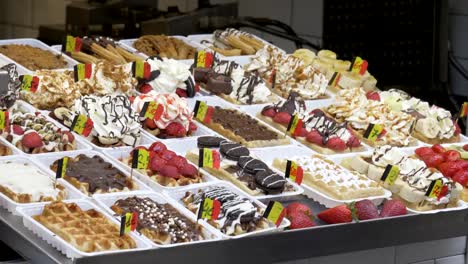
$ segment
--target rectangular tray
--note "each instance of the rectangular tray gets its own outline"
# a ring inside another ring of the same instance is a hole
[[[7,210],[15,215],[18,215],[17,208],[34,205],[43,205],[51,202],[43,202],[23,203],[19,203],[11,199],[3,193],[0,193],[0,206],[6,208]],[[46,170],[35,161],[29,157],[25,156],[11,155],[13,156],[6,156],[0,158],[0,164],[8,162],[20,162],[26,164],[32,165],[45,174],[50,176],[50,178],[55,178],[55,175]],[[66,181],[62,179],[58,179],[58,183],[65,187],[68,194],[65,200],[76,199],[80,199],[84,197],[84,195]]]
[[[240,196],[247,198],[252,201],[255,205],[264,210],[266,206],[258,200],[251,197],[247,196],[240,190],[232,184],[225,182],[214,182],[210,183],[205,183],[200,185],[194,186],[190,186],[174,191],[169,191],[171,192],[164,191],[163,194],[169,197],[170,201],[177,204],[181,206],[183,210],[192,215],[195,216],[191,211],[186,208],[180,200],[184,196],[187,191],[192,191],[192,192],[212,186],[223,186]],[[235,236],[229,236],[216,229],[217,233],[223,238],[227,239],[240,238],[248,236],[270,232],[280,231],[283,230],[291,224],[288,219],[284,218],[282,222],[278,228],[274,226],[265,229],[239,235]],[[203,222],[209,225],[205,220],[199,220]]]
[[[23,218],[23,222],[26,228],[27,228],[56,249],[69,258],[75,258],[88,257],[100,255],[144,250],[152,247],[148,243],[133,232],[128,233],[135,242],[136,242],[137,248],[133,249],[106,251],[91,253],[87,253],[79,250],[66,241],[32,218],[32,216],[40,214],[43,211],[44,205],[37,205],[39,206],[24,207],[17,210]],[[71,200],[67,202],[74,202],[83,210],[94,209],[105,216],[113,223],[120,225],[118,221],[107,214],[106,212],[90,202],[86,200]]]
[[[130,177],[129,172],[121,168],[118,164],[108,157],[102,153],[90,150],[80,151],[66,152],[56,153],[50,153],[35,157],[34,157],[37,162],[44,170],[53,175],[56,173],[50,169],[50,165],[52,165],[54,161],[66,156],[71,157],[75,157],[81,154],[84,154],[89,157],[93,156],[97,156],[102,157],[104,161],[108,162],[111,164],[121,172],[128,177]],[[134,175],[132,180],[134,181],[137,186],[136,190],[117,192],[118,193],[131,193],[137,191],[147,191],[152,190],[142,182]],[[87,196],[77,189],[73,185],[73,189],[74,188],[85,196]],[[113,193],[107,193],[101,195],[108,195]],[[90,196],[94,196],[98,194],[93,194]]]
[[[78,62],[60,51],[52,48],[44,43],[36,39],[28,38],[20,38],[18,39],[12,39],[0,40],[0,46],[3,45],[17,44],[22,45],[27,45],[49,51],[57,55],[62,55],[64,60],[67,62],[67,66],[63,69],[69,69],[78,64]],[[0,53],[0,57],[4,60],[9,63],[14,63],[18,65],[17,69],[19,74],[29,74],[35,71],[29,69],[6,56]]]
[[[168,203],[174,207],[177,211],[186,217],[193,222],[197,222],[196,217],[192,214],[187,213],[179,204],[175,204],[171,202],[164,196],[160,194],[153,192],[138,192],[130,194],[131,193],[121,194],[104,195],[99,195],[93,196],[98,205],[103,209],[110,215],[120,222],[120,217],[116,216],[115,212],[110,208],[117,200],[135,196],[140,197],[147,197],[156,202],[160,204],[164,204]],[[161,245],[155,243],[145,236],[136,231],[135,231],[141,238],[145,240],[154,247],[161,248],[166,248],[178,246],[187,245],[198,244],[220,239],[220,238],[215,229],[210,225],[204,222],[199,223],[202,227],[202,234],[206,239],[200,241],[188,242],[166,245]]]

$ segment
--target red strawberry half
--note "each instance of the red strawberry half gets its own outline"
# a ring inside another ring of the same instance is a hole
[[[189,163],[187,163],[180,171],[181,174],[187,177],[193,177],[197,175],[198,173],[198,171],[196,167]]]
[[[273,121],[277,123],[288,125],[290,121],[291,117],[288,113],[284,112],[279,112],[273,117]]]
[[[182,137],[186,136],[187,132],[187,131],[180,123],[174,122],[168,125],[165,130],[168,135],[174,137]]]
[[[443,153],[443,155],[445,159],[445,161],[456,161],[461,159],[461,156],[459,152],[455,150],[447,150],[447,151]]]
[[[276,110],[274,108],[270,107],[266,107],[262,110],[261,114],[265,116],[273,118],[276,114]]]
[[[153,171],[158,172],[166,165],[167,161],[157,156],[156,156],[152,158],[149,165],[149,169]]]
[[[323,138],[321,134],[316,130],[312,130],[307,134],[306,139],[308,142],[316,144],[320,146],[323,146]]]
[[[407,213],[406,205],[401,201],[399,200],[389,200],[385,201],[382,207],[380,215],[382,217],[389,217],[393,216],[406,215]]]
[[[141,86],[140,91],[141,93],[145,94],[151,91],[152,89],[152,88],[149,84],[145,84]]]
[[[336,207],[328,209],[319,213],[317,217],[323,221],[329,224],[344,223],[350,222],[352,221],[352,217],[351,210],[345,205],[341,205]]]
[[[307,212],[303,212],[301,211],[294,214],[289,215],[285,216],[290,220],[291,224],[290,225],[290,229],[298,229],[312,227],[316,225],[313,219],[313,215]]]
[[[366,95],[367,99],[371,100],[380,101],[381,99],[379,93],[374,91],[369,91]]]
[[[184,157],[180,156],[176,156],[169,160],[167,164],[170,165],[177,167],[178,169],[182,169],[187,163],[187,161]]]
[[[346,148],[346,144],[341,138],[337,137],[332,137],[331,139],[330,137],[326,145],[327,147],[336,151],[344,151]]]
[[[305,213],[311,215],[312,213],[311,209],[306,205],[298,202],[293,202],[286,207],[286,213],[287,215],[291,215],[296,214],[300,212]]]
[[[420,157],[427,155],[431,155],[434,154],[434,150],[433,152],[432,148],[428,147],[420,147],[415,150],[416,155]]]
[[[22,139],[22,143],[24,147],[29,148],[43,147],[43,143],[41,137],[35,132],[30,132],[26,134],[25,133]]]
[[[150,146],[149,150],[150,150],[157,153],[157,154],[161,154],[163,151],[167,150],[167,148],[164,143],[160,142],[155,142]]]
[[[379,218],[379,213],[377,208],[375,204],[371,201],[366,199],[367,200],[362,200],[355,203],[354,202],[354,207],[356,211],[357,216],[359,220],[367,220],[372,219]]]
[[[181,177],[180,176],[178,169],[174,166],[168,165],[167,164],[161,168],[159,172],[159,174],[163,176],[177,179]]]

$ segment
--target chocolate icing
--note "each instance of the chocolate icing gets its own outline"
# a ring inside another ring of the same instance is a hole
[[[225,141],[220,143],[220,150],[221,154],[229,159],[237,161],[240,157],[244,156],[248,156],[250,153],[248,149],[237,143],[229,142]]]
[[[326,144],[331,137],[335,136],[342,137],[344,132],[348,126],[347,122],[341,123],[341,124],[337,122],[331,118],[327,117],[325,113],[321,110],[316,110],[308,119],[303,120],[305,127],[314,122],[312,129],[316,129],[322,137],[323,144]],[[342,134],[338,132],[343,131]]]
[[[245,114],[241,113],[236,110],[230,109],[224,109],[218,106],[215,106],[212,121],[221,125],[226,129],[231,131],[235,134],[243,138],[248,141],[261,140],[275,140],[279,138],[279,135],[275,132],[269,129],[263,125],[253,118]]]
[[[216,94],[229,94],[232,92],[233,88],[231,83],[231,79],[230,77],[218,74],[210,74],[207,82],[205,88],[209,91]]]
[[[268,169],[263,171],[258,171],[255,175],[255,182],[258,188],[259,188],[265,191],[266,193],[271,194],[281,193],[284,189],[286,182],[286,181],[283,177],[272,171]]]
[[[304,100],[302,100],[297,92],[292,91],[289,95],[287,100],[283,102],[284,103],[278,102],[277,104],[265,106],[262,111],[269,109],[275,109],[276,112],[285,112],[292,116],[293,115],[298,112],[305,111],[306,108]],[[296,109],[297,107],[298,105],[300,109]]]
[[[212,148],[219,147],[221,143],[221,142],[226,141],[224,138],[211,136],[204,136],[197,138],[197,146],[200,148],[204,148],[204,147],[208,148]]]

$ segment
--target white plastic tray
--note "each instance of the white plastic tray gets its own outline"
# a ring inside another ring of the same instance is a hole
[[[114,164],[123,170],[130,172],[131,168],[130,166],[121,162],[120,159],[128,157],[133,147],[123,147],[123,148],[104,150],[103,153],[112,160],[113,164]],[[138,171],[139,170],[133,169],[133,175],[152,189],[156,191],[169,190],[179,189],[185,186],[175,187],[169,187],[163,186],[158,183],[147,176]],[[201,171],[205,182],[216,181],[216,178],[203,171]],[[167,142],[164,142],[168,148],[168,149],[173,151],[180,155],[181,154],[168,145]],[[179,141],[182,146],[186,142]],[[145,147],[149,147],[151,145],[144,145]],[[197,165],[187,161],[195,166]],[[197,185],[196,183],[191,185]]]
[[[95,156],[95,155],[103,158],[103,160],[111,164],[125,175],[130,178],[128,171],[124,170],[115,162],[111,159],[101,153],[95,151],[89,150],[84,151],[79,151],[56,153],[50,153],[35,157],[35,159],[41,167],[49,173],[55,174],[55,172],[50,169],[50,166],[57,160],[66,156],[69,157],[75,157],[81,154],[84,154],[89,157]],[[152,190],[142,182],[134,175],[132,179],[136,185],[136,189],[129,191],[123,191],[117,193],[130,193],[136,191],[147,191]],[[101,195],[108,195],[113,193],[107,193]],[[91,196],[97,195],[96,193]]]
[[[0,46],[3,45],[17,44],[22,45],[27,45],[49,51],[57,55],[62,55],[64,59],[67,63],[66,69],[70,68],[79,63],[65,54],[52,48],[44,43],[36,39],[28,38],[21,38],[19,39],[14,39],[0,40]],[[19,74],[29,74],[35,71],[29,69],[6,56],[0,53],[0,57],[6,61],[10,63],[14,63],[18,65],[17,69]]]
[[[297,196],[303,193],[305,191],[301,187],[292,181],[288,179],[288,183],[292,185],[294,189],[293,191],[270,195],[265,194],[253,196],[246,193],[243,194],[251,198],[261,200],[276,200],[280,201]],[[183,142],[173,141],[167,142],[166,145],[169,148],[183,156],[186,156],[187,152],[191,151],[198,148],[196,139],[188,139]],[[252,152],[251,155],[254,158],[258,158]],[[210,173],[202,168],[201,170],[208,174]],[[211,176],[218,180],[215,176]],[[274,168],[270,166],[270,168]],[[226,181],[220,180],[226,182]],[[255,149],[250,149],[253,150]]]
[[[160,194],[152,192],[136,192],[138,193],[126,194],[98,195],[93,196],[98,205],[106,211],[110,215],[116,218],[116,220],[120,221],[120,217],[117,217],[114,211],[110,207],[118,200],[127,198],[135,196],[143,198],[149,198],[154,201],[160,204],[164,204],[168,203],[174,207],[177,211],[186,217],[193,222],[197,222],[196,217],[192,214],[187,213],[180,204],[170,203],[167,198]],[[213,227],[205,222],[198,223],[202,226],[202,233],[205,239],[200,241],[188,242],[165,245],[157,244],[142,234],[137,232],[140,236],[150,244],[155,247],[167,248],[177,246],[197,244],[220,239],[219,235]]]
[[[118,253],[123,252],[138,251],[152,248],[148,243],[133,232],[129,233],[130,237],[136,242],[137,248],[133,249],[119,250],[106,251],[91,253],[84,252],[79,250],[63,239],[38,222],[31,216],[40,215],[44,209],[44,205],[35,206],[19,208],[18,211],[22,216],[24,225],[30,230],[69,258],[74,258],[89,257],[99,255]],[[111,217],[104,211],[90,202],[85,200],[72,200],[67,203],[75,202],[82,210],[94,209],[105,216],[113,223],[120,226],[120,223],[115,219]]]
[[[0,193],[0,206],[6,208],[7,210],[15,215],[19,215],[18,214],[16,209],[22,207],[34,205],[41,205],[51,203],[49,202],[45,202],[23,203],[19,203],[11,199],[3,193]],[[44,170],[40,165],[33,160],[25,156],[5,156],[0,159],[0,164],[8,162],[24,163],[35,167],[39,170],[45,174],[50,176],[51,179],[55,178],[55,175],[51,175],[49,171]],[[80,199],[84,197],[82,193],[78,191],[69,183],[62,179],[58,179],[58,183],[64,187],[67,192],[66,200],[75,199]]]
[[[357,199],[347,200],[341,200],[335,199],[321,192],[313,187],[306,184],[302,184],[301,186],[304,190],[304,195],[320,203],[329,208],[343,204],[366,199],[371,200],[374,204],[378,205],[382,203],[386,199],[391,197],[391,192],[386,189],[384,195]],[[282,147],[276,147],[263,150],[264,149],[256,149],[252,152],[271,167],[274,159],[283,157],[285,159],[296,156],[310,157],[315,153],[307,148],[301,148],[293,146],[286,146]],[[336,161],[332,158],[326,157],[331,160]]]
[[[266,205],[265,205],[258,200],[251,197],[246,196],[243,192],[233,185],[229,183],[225,182],[215,182],[211,183],[206,183],[201,185],[195,186],[189,186],[185,188],[170,192],[164,191],[164,194],[169,197],[170,201],[178,204],[188,213],[194,215],[194,214],[184,206],[180,199],[184,197],[186,192],[197,192],[198,190],[207,188],[210,186],[222,186],[242,197],[249,199],[253,203],[258,207],[262,209],[262,213],[266,209]],[[268,228],[235,236],[229,236],[216,229],[217,233],[223,238],[227,239],[238,238],[269,232],[279,231],[283,230],[290,225],[290,222],[285,217],[279,227],[274,226],[273,224]],[[206,222],[204,219],[199,221]]]

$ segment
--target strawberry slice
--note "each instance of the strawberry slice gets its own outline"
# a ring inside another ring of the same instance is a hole
[[[163,176],[172,178],[177,179],[179,179],[180,178],[180,174],[177,168],[177,167],[165,164],[161,169],[160,168],[159,174]]]
[[[187,160],[184,157],[180,156],[176,156],[169,160],[167,164],[170,165],[174,166],[179,169],[181,170],[187,164]]]
[[[198,169],[196,167],[189,163],[187,163],[180,171],[181,174],[187,177],[193,177],[197,175],[198,173]]]
[[[447,150],[444,147],[439,144],[436,144],[431,147],[434,152],[439,153],[443,153]]]
[[[22,142],[23,146],[27,148],[34,148],[41,147],[43,146],[43,142],[41,138],[37,132],[33,131],[23,135]]]
[[[149,147],[149,151],[150,150],[158,154],[160,154],[164,151],[168,149],[167,148],[164,143],[157,141],[159,142],[155,142]]]
[[[167,161],[157,156],[154,156],[151,160],[149,165],[149,169],[153,171],[158,172],[166,165]]]
[[[407,213],[406,205],[401,201],[399,200],[387,200],[383,205],[380,213],[380,217],[389,217],[393,216],[406,215]]]
[[[443,163],[444,162],[444,158],[442,154],[435,154],[431,155],[427,155],[422,157],[422,159],[428,167],[433,168],[437,168],[439,164]]]
[[[306,139],[308,142],[319,145],[319,146],[323,146],[324,145],[323,140],[323,138],[321,134],[316,130],[312,130],[307,134]]]
[[[366,93],[366,98],[370,100],[379,101],[381,100],[379,93],[375,91],[370,91]]]
[[[273,117],[273,121],[280,124],[288,125],[290,121],[291,117],[288,113],[284,112],[279,112]]]
[[[276,110],[272,107],[266,107],[262,110],[261,114],[265,116],[273,118],[276,114]]]
[[[443,155],[445,159],[445,161],[454,161],[461,160],[461,156],[459,152],[455,150],[447,150]]]
[[[317,214],[317,217],[323,221],[329,224],[344,223],[350,222],[352,221],[352,217],[351,210],[345,205],[341,205],[336,207],[328,209]]]
[[[452,178],[452,180],[457,182],[461,184],[461,185],[465,187],[468,186],[468,170],[459,170]]]
[[[432,148],[428,147],[420,147],[416,149],[415,152],[417,156],[422,157],[426,155],[430,155],[434,154],[434,150],[433,152]]]
[[[157,128],[157,126],[154,120],[149,118],[148,117],[145,121],[145,125],[148,129],[153,130]]]
[[[167,126],[165,130],[168,135],[174,137],[182,137],[186,136],[187,132],[187,131],[181,124],[176,122],[172,122]]]
[[[446,162],[439,164],[438,169],[445,177],[452,178],[458,171],[462,169],[463,163],[463,161],[449,161],[451,162]]]
[[[337,137],[332,137],[331,139],[330,137],[326,145],[327,147],[336,151],[344,151],[346,148],[346,144],[341,138]]]
[[[145,84],[141,86],[140,91],[141,93],[145,94],[153,90],[151,86],[149,84]]]

